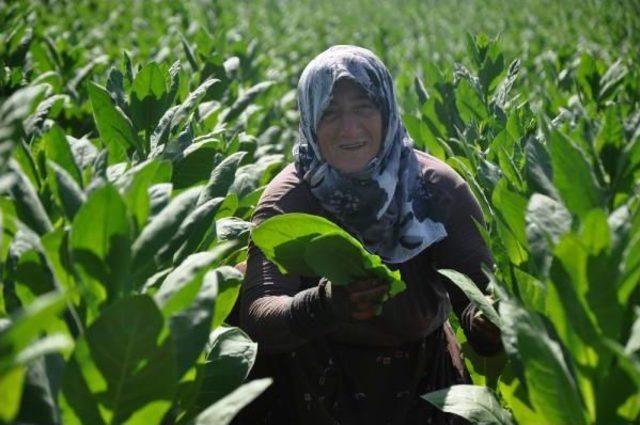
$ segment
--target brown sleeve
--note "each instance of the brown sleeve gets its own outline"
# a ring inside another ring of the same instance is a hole
[[[259,343],[262,351],[272,353],[288,351],[303,344],[313,337],[321,335],[332,330],[337,319],[329,307],[323,285],[314,285],[306,289],[301,284],[301,278],[297,276],[283,276],[275,265],[266,259],[260,250],[250,241],[248,249],[247,269],[241,292],[241,327],[248,333],[250,337]],[[290,168],[288,168],[270,184],[256,209],[252,218],[252,224],[257,225],[269,217],[287,212],[310,212],[305,210],[309,205],[305,197],[305,192],[299,188]]]
[[[483,264],[491,269],[493,262],[491,254],[476,226],[476,221],[481,227],[486,225],[479,205],[465,182],[456,187],[454,197],[446,224],[448,235],[442,242],[437,245],[435,255],[437,268],[447,268],[456,270],[466,275],[484,292],[488,283],[488,279],[481,269]],[[443,277],[454,311],[459,319],[466,336],[475,351],[482,355],[491,355],[501,350],[501,345],[499,339],[499,330],[491,325],[488,333],[485,327],[481,328],[474,323],[476,308],[459,288],[447,279]]]

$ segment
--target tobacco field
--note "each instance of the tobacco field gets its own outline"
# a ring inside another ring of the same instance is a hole
[[[502,331],[504,354],[484,359],[473,352],[451,314],[475,386],[457,386],[423,395],[425,401],[479,424],[621,424],[640,422],[640,3],[634,0],[530,1],[321,1],[263,0],[107,1],[0,0],[0,423],[67,424],[225,424],[272,383],[270,379],[247,380],[259,347],[237,325],[235,306],[244,274],[234,266],[245,260],[252,211],[269,181],[289,162],[299,127],[295,88],[303,67],[317,54],[333,44],[357,44],[371,49],[387,64],[394,78],[405,124],[417,147],[446,162],[465,178],[481,206],[488,225],[482,232],[497,264],[488,274],[493,302],[474,289],[467,277],[452,270],[442,270]],[[363,253],[382,277],[391,273]]]

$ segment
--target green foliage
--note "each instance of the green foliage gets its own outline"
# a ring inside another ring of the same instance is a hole
[[[476,7],[463,7],[457,2],[409,1],[371,4],[369,0],[306,2],[287,0],[251,2],[193,0],[171,3],[154,0],[142,3],[0,1],[0,423],[225,423],[269,385],[269,380],[245,383],[258,348],[241,330],[224,325],[238,297],[242,275],[230,266],[244,259],[250,217],[266,185],[290,159],[298,123],[294,87],[302,69],[315,54],[332,44],[358,44],[373,49],[391,69],[405,124],[417,147],[448,163],[465,178],[484,211],[488,229],[482,231],[495,256],[496,267],[490,274],[493,306],[461,275],[447,272],[491,320],[502,327],[506,357],[480,358],[462,338],[467,363],[475,381],[493,389],[456,387],[425,396],[441,408],[480,423],[635,423],[640,417],[639,317],[640,229],[640,83],[636,51],[640,41],[640,8],[629,0],[598,0],[575,5],[561,2],[489,0]],[[391,281],[394,292],[401,290],[399,277],[333,224],[303,218],[271,233],[263,250],[293,274],[324,275],[338,283],[372,275]]]

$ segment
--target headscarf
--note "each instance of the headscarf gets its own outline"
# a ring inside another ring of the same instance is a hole
[[[409,260],[434,243],[444,238],[447,234],[443,224],[428,217],[432,209],[431,194],[423,176],[410,138],[399,116],[392,79],[384,64],[368,49],[347,45],[338,45],[330,48],[313,59],[305,68],[298,83],[298,103],[300,114],[299,140],[294,148],[295,167],[310,186],[312,194],[318,199],[323,208],[335,216],[343,227],[358,238],[367,250],[380,256],[386,263],[399,263]],[[362,170],[352,173],[344,173],[329,165],[322,157],[316,133],[317,127],[325,109],[330,102],[333,88],[337,81],[345,77],[358,84],[379,107],[384,125],[380,151]]]

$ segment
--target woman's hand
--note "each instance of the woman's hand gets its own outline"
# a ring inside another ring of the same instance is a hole
[[[376,279],[365,279],[353,282],[346,286],[337,286],[327,282],[327,290],[330,294],[331,303],[333,308],[338,311],[340,316],[359,321],[371,319],[381,311],[382,305],[388,298],[388,294],[390,287],[389,283]]]
[[[462,314],[461,323],[469,341],[477,353],[486,356],[493,355],[503,350],[502,345],[500,329],[486,318],[482,312],[471,302],[465,309]],[[495,302],[491,296],[485,295],[491,303],[495,306]]]

